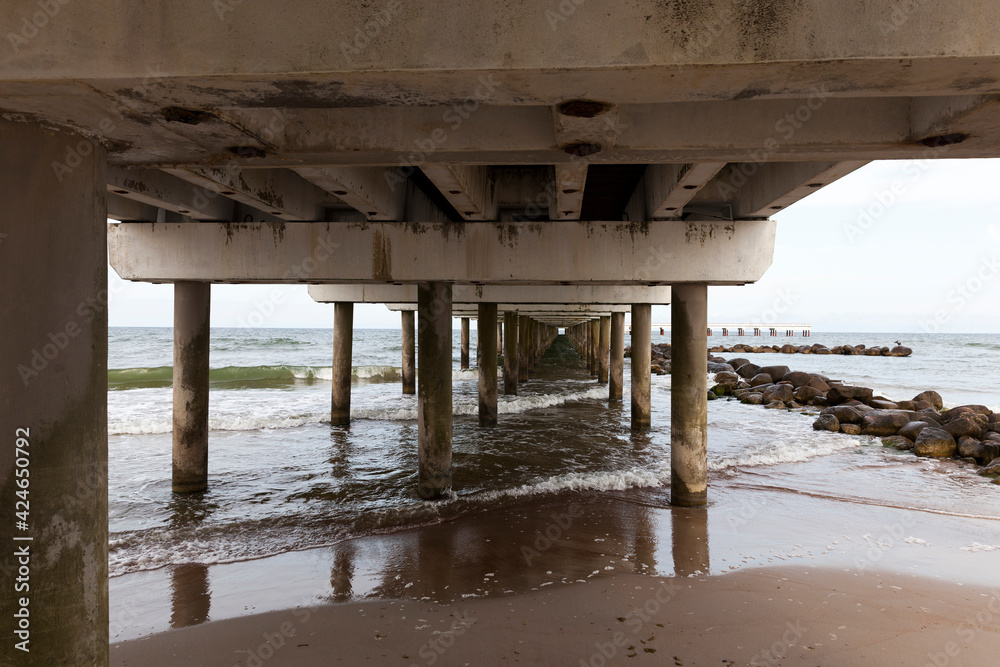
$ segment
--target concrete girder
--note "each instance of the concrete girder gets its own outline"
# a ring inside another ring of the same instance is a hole
[[[130,169],[111,166],[108,170],[108,191],[113,194],[145,204],[191,217],[196,220],[209,220],[220,221],[234,219],[234,205],[233,201],[213,190],[207,190],[175,176],[156,169]],[[156,221],[155,215],[150,221]]]
[[[427,164],[420,167],[423,172],[464,219],[477,221],[492,220],[497,218],[496,183],[490,167],[450,164]]]
[[[160,208],[109,192],[107,196],[107,217],[119,221],[131,221],[144,222],[157,220]]]
[[[668,286],[624,286],[590,285],[529,286],[521,285],[460,285],[453,286],[453,304],[491,303],[528,304],[617,304],[646,303],[665,305],[670,303],[672,289]],[[417,304],[417,285],[336,285],[309,285],[309,294],[316,302],[327,303],[335,302]]]
[[[730,205],[733,219],[744,219],[765,218],[787,207],[823,187],[865,165],[868,161],[845,161],[837,162],[738,163],[728,165],[704,188],[697,195],[695,201],[725,202]]]
[[[164,168],[166,172],[195,185],[258,209],[283,220],[294,221],[323,220],[327,207],[341,205],[342,201],[288,169],[245,169],[235,164],[221,167],[203,168]]]
[[[431,281],[495,284],[573,284],[641,285],[701,282],[714,285],[751,283],[759,279],[772,262],[776,224],[771,220],[732,223],[684,221],[633,222],[431,223],[408,222],[324,223],[124,223],[108,225],[111,262],[122,279],[158,282],[200,280],[216,282],[311,283],[418,283]]]
[[[648,166],[642,180],[633,195],[634,201],[629,203],[629,210],[633,210],[644,219],[680,218],[684,207],[726,164],[725,162],[704,162],[680,165],[668,164],[652,164]]]
[[[555,177],[555,200],[550,207],[549,216],[550,220],[579,220],[582,208],[588,165],[581,161],[568,162],[554,165]]]
[[[368,220],[391,221],[403,219],[406,189],[405,180],[395,168],[357,167],[298,167],[293,170],[304,178],[363,214]]]

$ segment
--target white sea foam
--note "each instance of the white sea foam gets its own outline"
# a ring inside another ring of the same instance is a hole
[[[783,436],[757,444],[751,444],[738,453],[726,456],[709,457],[708,468],[713,471],[718,471],[740,467],[753,467],[806,461],[821,456],[829,455],[841,450],[860,446],[862,442],[855,437],[831,434],[811,433],[807,437]]]
[[[976,553],[979,552],[987,552],[1000,551],[1000,545],[984,545],[974,541],[971,545],[964,547],[960,547],[960,550]]]
[[[621,471],[582,473],[577,472],[554,476],[531,483],[512,488],[484,492],[475,496],[477,500],[487,501],[505,497],[521,497],[570,491],[594,490],[599,491],[617,491],[634,488],[660,487],[670,479],[669,468],[661,468],[654,470],[637,468]]]

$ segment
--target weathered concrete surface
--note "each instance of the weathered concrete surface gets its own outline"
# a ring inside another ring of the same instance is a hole
[[[609,363],[611,332],[611,320],[610,316],[601,316],[599,320],[599,342],[598,349],[599,353],[598,376],[598,381],[603,384],[609,382]]]
[[[418,462],[418,494],[425,499],[440,498],[452,485],[452,354],[451,287],[446,283],[434,282],[420,285],[418,295]]]
[[[176,282],[174,289],[173,401],[172,438],[172,491],[180,493],[206,491],[208,479],[210,338],[211,284],[203,282]]]
[[[519,367],[518,357],[519,347],[518,343],[519,331],[519,317],[517,311],[505,310],[504,315],[504,389],[504,395],[516,395],[517,391]]]
[[[225,157],[229,146],[246,145],[265,150],[264,164],[396,164],[438,129],[449,137],[426,155],[432,163],[466,163],[474,150],[493,153],[482,164],[549,164],[566,155],[553,141],[552,106],[599,92],[616,106],[622,132],[611,149],[594,154],[593,161],[673,162],[717,146],[738,163],[780,119],[824,88],[833,98],[821,117],[776,146],[775,159],[837,159],[829,151],[881,153],[867,158],[916,156],[920,115],[906,112],[911,96],[971,96],[999,92],[996,73],[1000,57],[1000,8],[990,0],[897,4],[866,1],[782,0],[763,5],[735,0],[663,3],[652,0],[617,2],[612,22],[598,5],[542,8],[524,3],[503,3],[487,8],[451,0],[443,3],[342,1],[302,0],[284,5],[280,13],[248,3],[137,0],[124,16],[111,0],[64,5],[34,33],[30,17],[40,10],[34,0],[15,0],[0,7],[0,21],[15,37],[0,62],[0,99],[7,110],[102,132],[109,140],[117,164],[202,163]],[[442,116],[454,106],[476,104],[477,117],[456,127]],[[975,133],[975,138],[955,149],[963,153],[997,148],[995,136]],[[226,111],[180,122],[163,111],[172,107]],[[730,105],[731,123],[718,122],[724,105]],[[899,104],[879,109],[883,98]],[[673,141],[649,137],[653,131]]]
[[[529,363],[529,338],[530,318],[519,314],[518,321],[518,382],[521,383],[528,381]]]
[[[495,352],[497,344],[496,338],[497,328],[494,324],[497,318],[497,305],[484,303],[479,305],[479,316],[477,326],[479,359],[478,363],[479,425],[485,427],[492,427],[497,425],[497,403],[498,399],[497,378],[497,366]]]
[[[337,302],[335,306],[333,363],[333,378],[331,394],[331,425],[345,425],[350,424],[352,365],[353,325],[353,303],[347,302]]]
[[[108,225],[111,264],[123,279],[152,281],[197,280],[286,283],[312,282],[413,283],[430,280],[464,283],[520,284],[633,284],[697,282],[712,284],[742,284],[758,280],[772,263],[776,223],[768,220],[731,223],[672,221],[645,222],[431,223],[126,223]]]
[[[631,363],[631,426],[633,430],[649,429],[651,425],[650,365],[651,361],[651,308],[649,304],[634,304],[632,308]]]
[[[609,402],[622,402],[623,396],[624,345],[624,313],[615,312],[610,315],[610,362],[609,385]]]
[[[573,304],[603,304],[612,305],[638,303],[665,305],[670,303],[670,286],[576,285],[540,286],[534,285],[454,285],[453,290],[453,303],[457,312],[462,304],[484,303],[558,305]],[[412,285],[364,284],[360,285],[325,284],[308,286],[309,294],[316,302],[329,303],[340,301],[349,301],[357,303],[416,304],[417,286]]]
[[[707,347],[707,285],[674,285],[674,300],[671,306],[672,331],[671,336],[671,472],[671,504],[681,506],[698,506],[707,504],[707,360],[705,351]]]
[[[461,328],[460,341],[460,367],[463,371],[469,369],[470,361],[470,318],[463,317],[460,324]]]
[[[402,394],[416,394],[415,358],[415,325],[414,310],[403,310],[401,314],[402,336]]]
[[[79,137],[31,125],[0,120],[0,282],[5,286],[0,292],[0,428],[6,440],[0,466],[4,511],[0,535],[4,544],[0,565],[4,573],[4,640],[0,649],[0,664],[107,666],[108,662],[107,345],[107,270],[104,228],[106,223],[104,151]],[[30,552],[30,654],[15,649],[13,572],[20,566],[14,550],[28,545]],[[19,479],[28,479],[28,530],[17,530],[15,514]],[[88,149],[73,169],[58,179],[51,167],[79,145]],[[28,434],[23,456],[16,456],[17,437]],[[30,536],[34,541],[13,542],[11,537]],[[27,467],[17,466],[17,458],[26,459]],[[16,475],[19,469],[30,470],[26,477]]]

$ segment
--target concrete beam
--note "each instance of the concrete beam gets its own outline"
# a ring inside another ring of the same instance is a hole
[[[363,214],[367,219],[386,221],[403,219],[406,188],[404,178],[397,169],[354,167],[301,167],[293,169],[299,175]]]
[[[555,176],[555,201],[550,207],[549,216],[551,220],[580,220],[588,166],[585,162],[558,163],[554,166]]]
[[[641,196],[645,205],[638,210],[644,210],[644,218],[651,219],[676,218],[681,216],[684,206],[725,166],[726,162],[706,162],[679,165],[667,164],[652,164],[648,166],[641,183],[632,197]]]
[[[420,166],[423,173],[431,180],[441,193],[464,219],[478,221],[497,219],[497,210],[495,197],[496,187],[495,178],[488,167],[452,164],[426,164]]]
[[[216,191],[197,186],[188,181],[156,169],[109,167],[107,178],[107,188],[110,193],[148,205],[191,217],[196,220],[210,220],[219,221],[232,220],[234,215],[234,202],[226,196],[222,196]]]
[[[296,221],[324,220],[326,207],[342,204],[342,201],[288,169],[244,169],[239,166],[209,168],[164,168],[166,172],[195,185],[258,209],[283,220]]]
[[[728,165],[697,195],[697,200],[722,201],[731,204],[734,219],[746,219],[765,218],[787,207],[823,187],[867,164],[867,161],[830,162],[736,163]]]
[[[225,223],[124,223],[109,225],[110,261],[122,279],[146,281],[204,280],[217,282],[312,283],[416,283],[430,281],[496,284],[640,284],[703,282],[716,285],[749,283],[759,279],[772,261],[776,224],[768,220],[736,223],[682,221],[638,222],[453,223]]]
[[[646,303],[665,305],[670,303],[672,289],[668,286],[567,285],[551,286],[511,285],[455,285],[453,289],[453,303],[457,306],[461,304],[486,303],[515,304],[615,304]],[[417,304],[417,285],[389,285],[369,284],[365,285],[309,285],[309,294],[315,301],[323,303],[345,302],[370,303]]]

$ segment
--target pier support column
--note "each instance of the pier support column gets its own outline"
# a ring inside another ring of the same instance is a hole
[[[529,356],[528,352],[529,344],[529,327],[530,323],[529,318],[525,316],[520,316],[518,324],[518,382],[526,382],[528,379],[528,372]]]
[[[0,562],[4,584],[4,639],[0,652],[0,664],[106,666],[109,660],[108,611],[107,396],[107,242],[105,149],[91,139],[30,124],[0,121],[0,285],[0,431],[3,435],[4,544]],[[15,479],[30,479],[30,511],[24,528],[15,525]],[[30,597],[30,641],[19,651],[14,615],[20,611],[19,597]],[[30,593],[13,591],[18,564],[17,549],[30,553]],[[27,477],[15,476],[15,470],[30,470]],[[66,166],[68,154],[73,156],[72,168]]]
[[[480,303],[478,307],[477,347],[481,351],[478,373],[479,407],[479,425],[483,427],[494,427],[497,423],[497,403],[498,399],[497,384],[497,367],[496,358],[493,353],[496,348],[496,329],[493,325],[497,318],[497,305],[492,303]]]
[[[415,356],[415,342],[414,311],[403,310],[401,314],[402,334],[402,394],[411,395],[416,393]]]
[[[468,370],[470,367],[470,318],[461,318],[461,332],[460,365],[461,370]]]
[[[438,498],[450,488],[452,479],[451,463],[452,459],[452,287],[450,283],[430,282],[418,286],[418,439],[418,494],[425,499]]]
[[[174,335],[173,368],[172,491],[182,493],[206,491],[208,473],[210,306],[211,283],[183,281],[174,284]]]
[[[631,425],[634,430],[650,428],[651,422],[650,387],[651,343],[651,304],[632,304],[631,368]]]
[[[335,308],[333,370],[331,425],[349,425],[350,419],[352,364],[353,320],[353,303],[347,302],[337,302]]]
[[[497,335],[497,342],[496,353],[497,357],[503,356],[503,323],[496,321]]]
[[[599,354],[600,332],[600,323],[599,319],[593,319],[588,323],[590,335],[591,363],[591,375],[597,377],[599,370]]]
[[[519,371],[518,352],[518,315],[516,311],[505,311],[503,324],[504,328],[504,395],[516,395]]]
[[[621,402],[623,398],[624,338],[624,312],[613,312],[610,318],[610,362],[609,385],[609,402]]]
[[[672,319],[671,358],[672,378],[671,391],[671,504],[678,506],[699,506],[707,504],[707,285],[702,283],[672,285],[671,315]]]
[[[598,380],[601,383],[609,383],[609,368],[610,336],[611,324],[609,316],[602,316],[599,321],[599,361],[598,365],[599,369]]]

